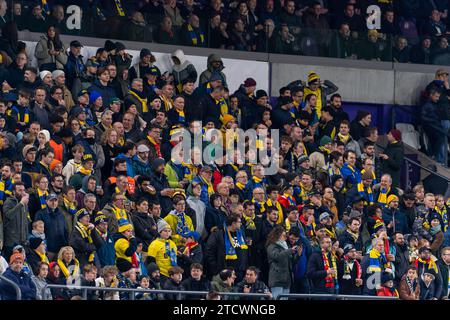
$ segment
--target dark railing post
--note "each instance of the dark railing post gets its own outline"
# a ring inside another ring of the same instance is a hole
[[[82,298],[83,300],[87,300],[87,289],[82,289]]]
[[[21,293],[21,291],[18,285],[9,279],[5,277],[0,275],[0,280],[3,281],[4,281],[13,287],[16,293],[16,300],[22,300]]]

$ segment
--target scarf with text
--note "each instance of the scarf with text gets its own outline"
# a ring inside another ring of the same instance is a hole
[[[66,196],[63,197],[64,205],[69,213],[74,217],[77,211],[77,206],[76,202],[72,202],[66,198]]]
[[[322,257],[324,265],[324,271],[328,271],[329,269],[333,268],[337,270],[336,260],[335,258],[332,254],[326,253],[323,249],[322,252]],[[337,275],[328,274],[325,278],[325,284],[326,288],[334,288],[335,286],[335,280],[337,277]],[[330,263],[329,254],[331,257],[331,265]]]
[[[147,98],[141,98],[139,95],[139,94],[132,90],[129,90],[129,94],[130,94],[136,98],[139,101],[142,106],[142,111],[143,113],[147,113],[148,111],[148,102]]]

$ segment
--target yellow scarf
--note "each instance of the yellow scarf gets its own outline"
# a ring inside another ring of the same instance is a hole
[[[77,222],[75,227],[80,233],[83,239],[88,239],[88,241],[91,245],[93,242],[91,235],[91,230],[87,229],[89,228],[85,226],[79,222]],[[94,253],[91,253],[89,256],[88,260],[91,264],[94,260]]]
[[[66,198],[66,196],[63,197],[64,205],[68,210],[68,211],[72,213],[75,209],[75,213],[77,209],[77,206],[75,202],[72,202]]]
[[[172,99],[169,99],[164,96],[164,95],[162,95],[160,96],[162,100],[164,103],[164,107],[166,112],[168,112],[171,108],[172,110],[173,104]]]
[[[74,259],[75,265],[72,271],[72,273],[71,274],[63,261],[59,259],[58,258],[57,263],[64,275],[67,280],[71,275],[72,279],[77,279],[80,271],[79,265],[79,261],[75,258]]]
[[[255,176],[252,177],[252,178],[255,183],[261,183],[263,180],[263,178],[259,178]]]
[[[147,136],[147,138],[151,144],[152,143],[153,145],[157,145],[157,143],[151,136]]]
[[[246,186],[239,182],[236,182],[235,186],[236,184],[236,186],[239,190],[243,190],[245,187]]]
[[[35,253],[40,257],[40,261],[42,262],[49,263],[49,261],[46,255],[44,254],[46,253],[42,254],[36,250],[35,249]]]
[[[78,168],[78,172],[79,172],[84,175],[86,176],[90,176],[91,175],[93,170],[91,169],[87,169],[83,167],[85,166],[81,166]]]
[[[283,213],[283,211],[281,205],[278,201],[275,203],[270,200],[272,199],[268,199],[266,202],[267,207],[274,206],[278,209],[278,218],[276,224],[280,224],[282,223],[284,218]]]
[[[342,135],[339,131],[338,135],[338,139],[342,142],[346,144],[350,138],[350,135],[349,134],[345,135]]]
[[[307,187],[304,186],[302,182],[300,182],[300,187],[301,191],[300,193],[300,197],[302,200],[304,202],[308,200],[308,193],[312,190],[313,186]]]
[[[139,96],[138,94],[131,90],[128,92],[133,96],[141,103],[142,107],[142,112],[147,114],[148,110],[147,98],[144,98],[144,99],[140,97]]]
[[[113,206],[112,209],[113,213],[114,213],[117,220],[122,219],[124,219],[129,220],[126,211],[123,209],[121,209],[115,206]]]
[[[320,87],[314,91],[309,88],[310,87],[305,87],[304,90],[304,101],[306,101],[306,97],[310,94],[312,94],[316,95],[317,98],[316,107],[315,107],[318,118],[320,119],[322,106],[322,100],[321,91]]]
[[[243,217],[245,221],[245,225],[246,229],[251,230],[256,230],[256,226],[254,220],[256,216],[254,212],[253,215],[250,217],[246,216],[248,215],[243,214]]]

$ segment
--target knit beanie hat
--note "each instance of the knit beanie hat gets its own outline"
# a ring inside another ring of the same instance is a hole
[[[268,95],[266,91],[264,90],[257,90],[255,96],[256,100],[261,98],[264,97],[268,97]]]
[[[118,232],[121,233],[122,233],[128,230],[132,230],[133,228],[133,227],[127,219],[119,219],[118,222]]]
[[[323,136],[320,140],[320,146],[325,146],[326,144],[330,144],[332,141],[332,139],[328,136],[324,135],[326,136]]]
[[[165,229],[171,229],[170,225],[163,219],[162,219],[157,222],[157,227],[158,233],[160,233]]]
[[[52,72],[52,79],[54,80],[60,76],[65,74],[64,71],[60,70],[56,70]]]
[[[153,272],[158,271],[160,270],[159,266],[156,263],[152,262],[153,263],[149,263],[147,267],[148,274],[151,275]]]
[[[101,98],[101,94],[100,93],[96,91],[92,91],[90,94],[89,99],[90,103],[92,103],[96,101],[100,96]]]
[[[128,271],[133,268],[132,263],[124,259],[119,259],[116,261],[116,265],[119,271],[119,272],[123,273]]]
[[[43,80],[44,80],[44,78],[48,75],[52,75],[52,73],[50,71],[46,70],[42,71],[39,73],[39,75],[40,79]]]
[[[29,153],[27,152],[33,151],[37,151],[36,147],[34,145],[30,144],[25,146],[24,147],[22,153],[24,158],[26,158],[26,155]]]
[[[81,220],[83,217],[88,216],[89,216],[89,212],[84,208],[79,210],[78,210],[75,215],[77,219],[77,221]]]
[[[42,238],[38,237],[32,237],[31,239],[30,237],[29,243],[29,247],[33,250],[37,249],[41,244],[43,242]]]
[[[315,82],[320,79],[318,75],[313,71],[311,71],[308,73],[308,77],[307,81],[309,85],[310,84],[314,82]]]
[[[388,196],[387,201],[388,206],[390,203],[390,202],[395,201],[399,201],[399,199],[396,195],[390,194],[392,195]]]

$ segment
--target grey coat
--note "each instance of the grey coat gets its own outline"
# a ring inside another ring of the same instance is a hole
[[[38,65],[40,69],[42,64],[51,63],[56,63],[57,69],[64,69],[64,66],[67,62],[68,57],[67,53],[67,49],[63,43],[62,48],[59,55],[55,56],[49,54],[49,50],[54,50],[52,41],[50,47],[48,45],[48,39],[47,35],[42,35],[36,46],[34,54],[38,61]]]
[[[294,255],[292,249],[283,249],[280,245],[275,243],[276,244],[270,244],[267,248],[267,254],[270,267],[269,272],[269,277],[268,284],[270,288],[277,287],[290,288],[293,280],[293,276],[292,272]]]
[[[27,218],[29,213],[28,206],[25,206],[21,203],[14,197],[8,197],[4,203],[3,209],[4,221],[4,245],[10,247],[20,244],[22,244],[27,240],[28,232],[28,228],[29,222]]]

